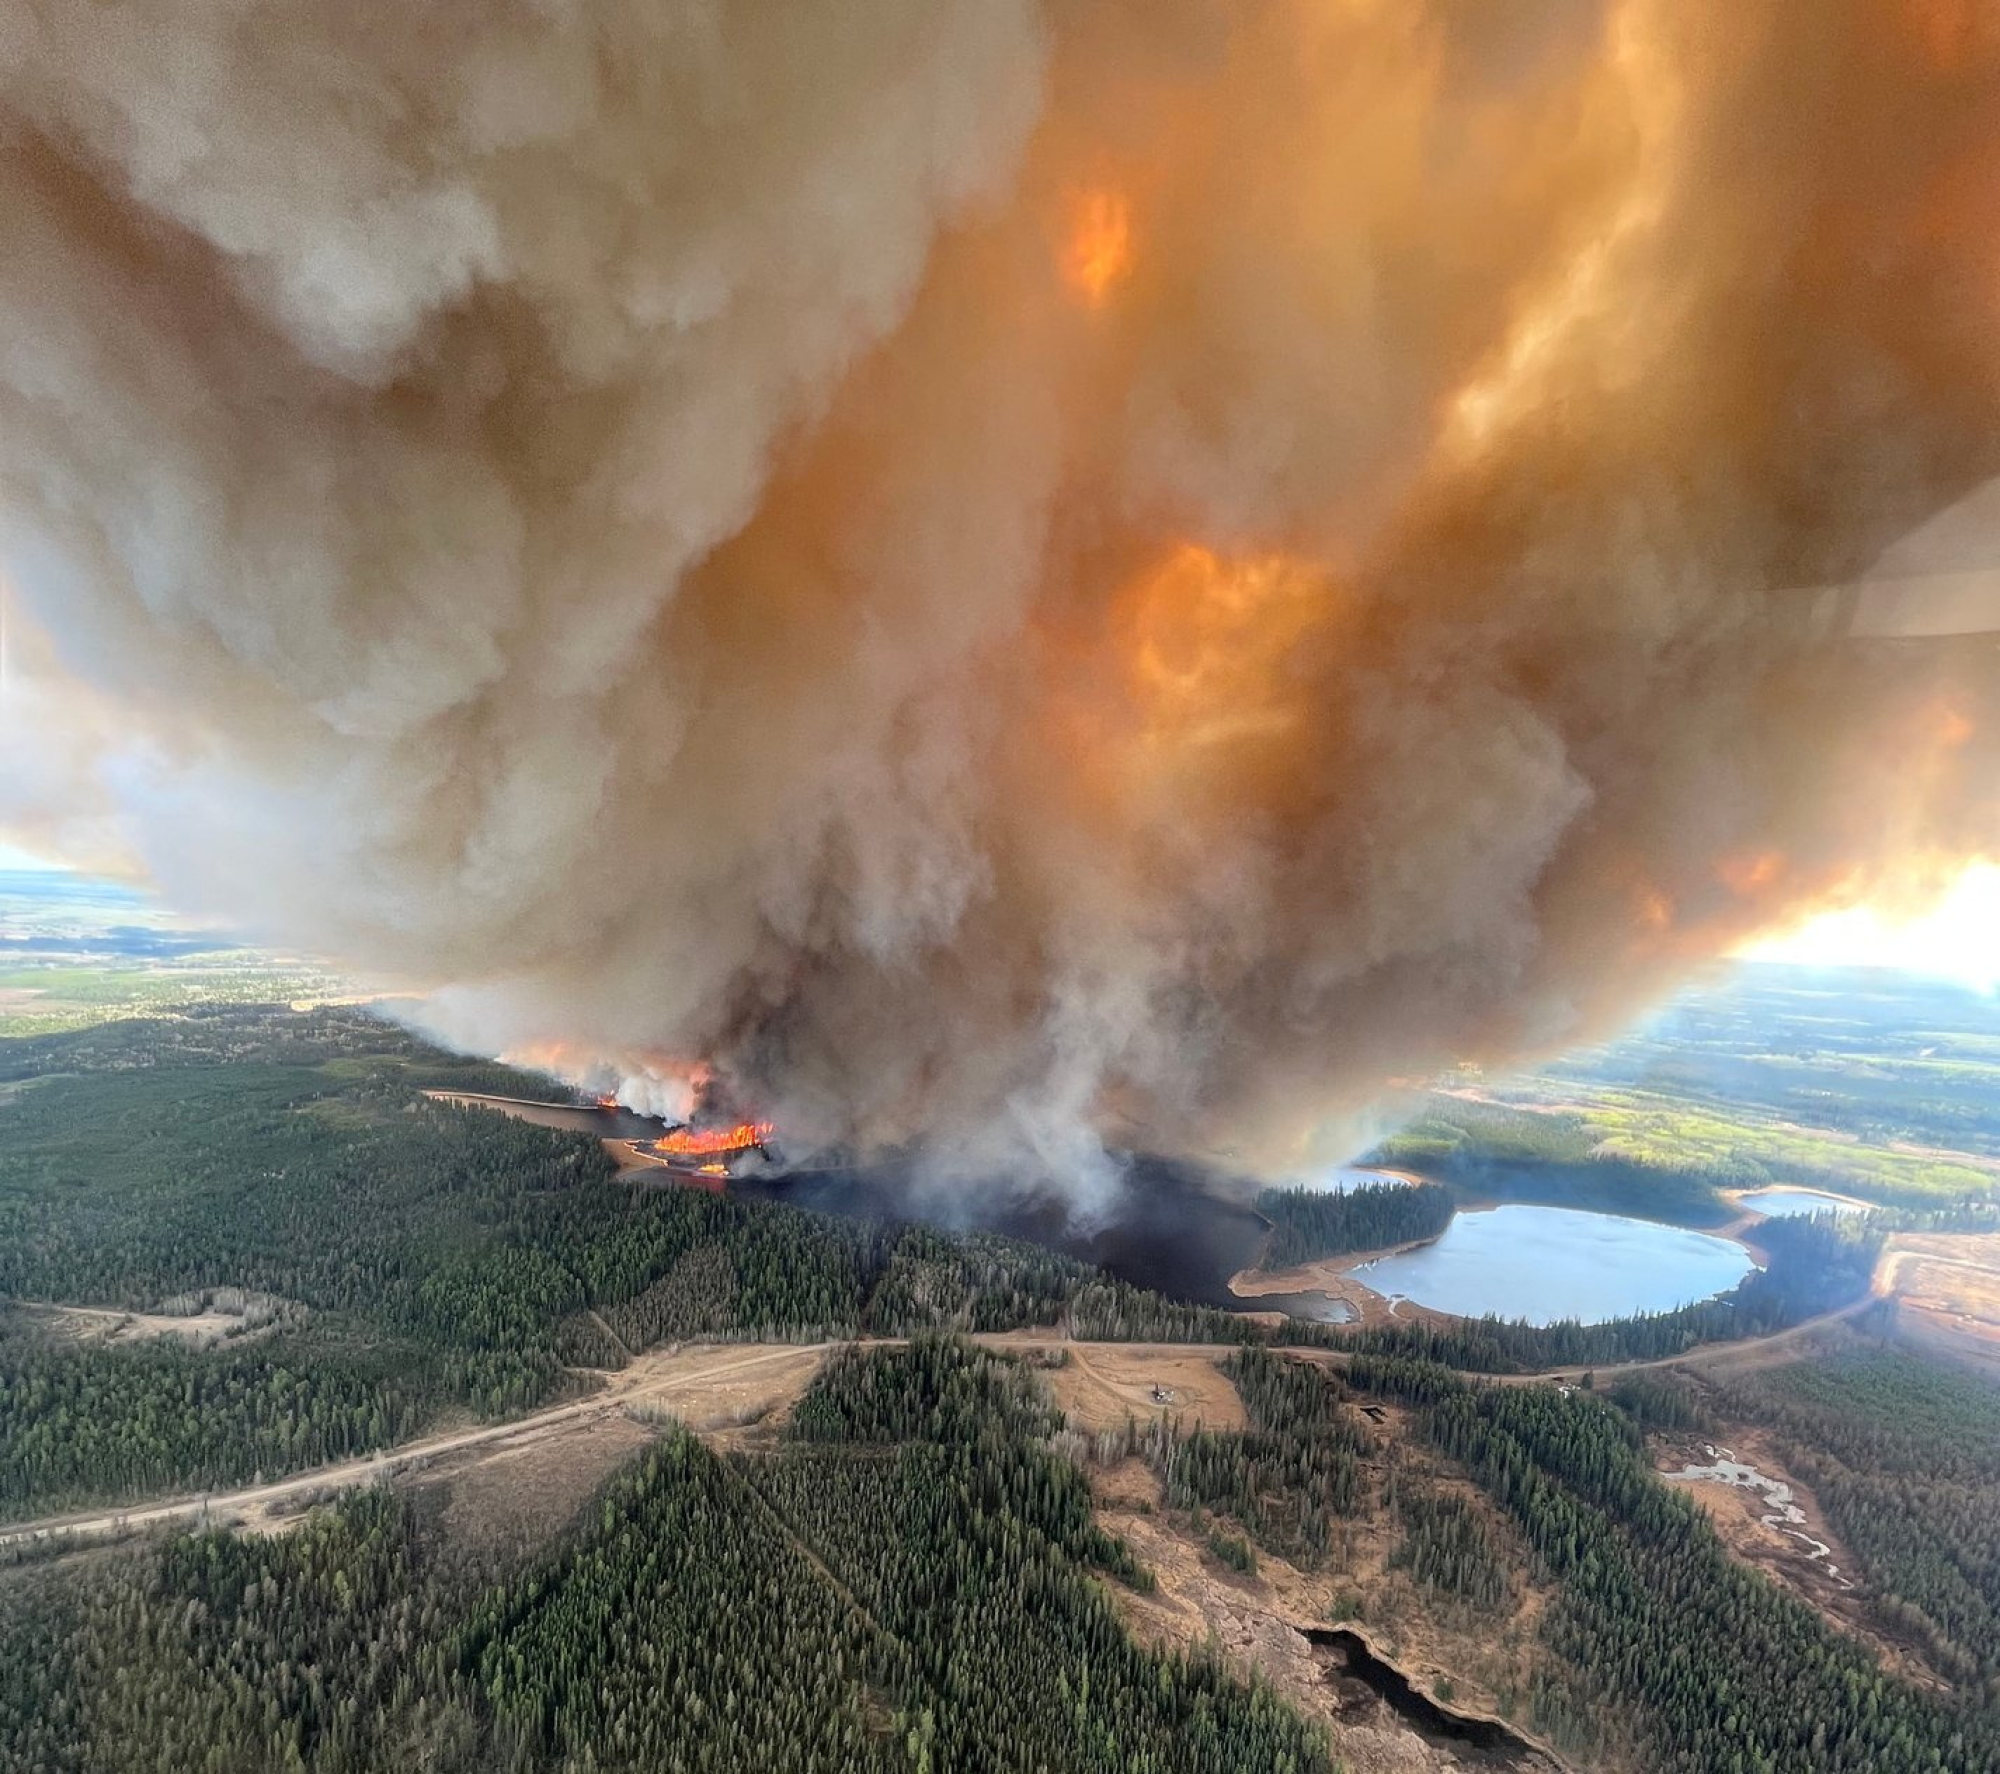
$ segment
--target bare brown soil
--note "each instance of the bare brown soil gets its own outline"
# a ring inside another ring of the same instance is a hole
[[[690,1344],[642,1353],[617,1379],[636,1374],[637,1381],[620,1389],[623,1403],[640,1417],[672,1416],[717,1445],[735,1445],[751,1427],[770,1431],[782,1425],[793,1406],[813,1380],[833,1345]]]
[[[659,1435],[659,1428],[623,1414],[610,1414],[582,1420],[569,1435],[501,1445],[467,1461],[457,1472],[444,1471],[424,1482],[441,1485],[447,1498],[440,1522],[445,1533],[458,1544],[536,1544],[567,1527],[610,1476]]]
[[[1896,1298],[1898,1332],[1928,1347],[1988,1366],[2000,1366],[2000,1235],[1901,1234],[1894,1238],[1876,1277],[1876,1291]]]
[[[1539,1754],[1497,1763],[1473,1750],[1432,1739],[1414,1728],[1364,1684],[1342,1674],[1333,1655],[1311,1644],[1299,1628],[1325,1624],[1335,1596],[1372,1592],[1366,1631],[1377,1650],[1433,1694],[1449,1670],[1451,1706],[1460,1712],[1491,1713],[1491,1696],[1459,1673],[1471,1664],[1492,1664],[1491,1651],[1444,1630],[1420,1637],[1398,1625],[1387,1633],[1374,1620],[1375,1606],[1385,1603],[1388,1534],[1379,1528],[1361,1527],[1326,1572],[1308,1573],[1260,1551],[1254,1575],[1236,1573],[1208,1552],[1185,1518],[1160,1508],[1158,1480],[1135,1459],[1094,1476],[1101,1524],[1124,1540],[1157,1581],[1147,1596],[1112,1584],[1109,1591],[1130,1630],[1144,1643],[1190,1652],[1212,1644],[1238,1672],[1254,1672],[1303,1713],[1327,1725],[1337,1763],[1352,1774],[1441,1774],[1445,1771],[1503,1766],[1549,1774],[1563,1766],[1553,1755]],[[1525,1646],[1532,1638],[1532,1615],[1500,1627],[1495,1635]]]
[[[33,1319],[54,1336],[79,1343],[118,1344],[161,1338],[177,1339],[198,1348],[208,1346],[237,1331],[239,1341],[248,1341],[257,1332],[244,1330],[241,1316],[212,1311],[186,1315],[155,1314],[109,1309],[18,1302],[16,1309]]]
[[[1378,1251],[1354,1253],[1279,1270],[1245,1269],[1230,1277],[1229,1291],[1238,1298],[1255,1299],[1275,1294],[1314,1293],[1345,1302],[1356,1312],[1355,1324],[1366,1327],[1413,1322],[1451,1323],[1450,1316],[1407,1300],[1391,1300],[1362,1283],[1350,1272],[1363,1264],[1431,1241],[1423,1240]]]
[[[1153,1417],[1177,1417],[1191,1427],[1197,1423],[1214,1430],[1235,1430],[1248,1427],[1242,1404],[1233,1386],[1220,1370],[1221,1354],[1192,1352],[1185,1346],[1124,1345],[1069,1345],[1070,1361],[1045,1375],[1056,1402],[1066,1415],[1091,1431],[1123,1428],[1128,1419],[1143,1423]]]

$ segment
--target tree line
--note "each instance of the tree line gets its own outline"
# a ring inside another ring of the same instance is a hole
[[[1422,1182],[1365,1184],[1343,1193],[1298,1188],[1265,1190],[1257,1196],[1256,1210],[1273,1224],[1261,1260],[1264,1268],[1281,1269],[1344,1254],[1385,1249],[1440,1236],[1449,1225],[1456,1210],[1453,1194],[1439,1184]]]

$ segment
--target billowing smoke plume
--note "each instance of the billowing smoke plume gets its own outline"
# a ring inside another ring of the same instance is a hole
[[[90,692],[81,738],[17,685],[4,713],[13,818],[117,818],[174,898],[434,987],[443,1025],[490,1049],[553,1040],[663,1088],[698,1061],[800,1142],[925,1140],[955,1163],[1087,1168],[1101,1137],[1270,1158],[1400,1074],[1577,1039],[1787,907],[1878,892],[1996,846],[1992,646],[1846,638],[1870,563],[2000,470],[2000,11],[1978,0],[628,0],[573,10],[513,0],[281,5],[273,0],[0,0],[0,528],[16,629],[32,617]]]

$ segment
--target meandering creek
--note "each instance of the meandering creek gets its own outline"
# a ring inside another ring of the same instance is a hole
[[[1760,1492],[1770,1508],[1759,1520],[1780,1533],[1801,1542],[1811,1560],[1822,1565],[1826,1573],[1846,1590],[1855,1587],[1831,1559],[1831,1547],[1807,1531],[1808,1518],[1795,1501],[1791,1486],[1761,1473],[1755,1466],[1737,1460],[1730,1449],[1703,1444],[1711,1465],[1689,1466],[1664,1475],[1675,1481],[1712,1482]]]

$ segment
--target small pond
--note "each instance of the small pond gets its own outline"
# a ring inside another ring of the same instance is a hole
[[[1869,1212],[1867,1205],[1808,1189],[1781,1186],[1763,1189],[1742,1195],[1739,1199],[1742,1206],[1768,1217],[1797,1217],[1823,1212],[1847,1214]]]
[[[1670,1309],[1717,1295],[1736,1285],[1755,1266],[1742,1246],[1714,1236],[1621,1216],[1542,1206],[1506,1205],[1492,1210],[1460,1213],[1440,1238],[1426,1246],[1378,1259],[1354,1270],[1355,1279],[1379,1293],[1461,1316],[1493,1315],[1545,1325],[1568,1319],[1590,1322]]]

